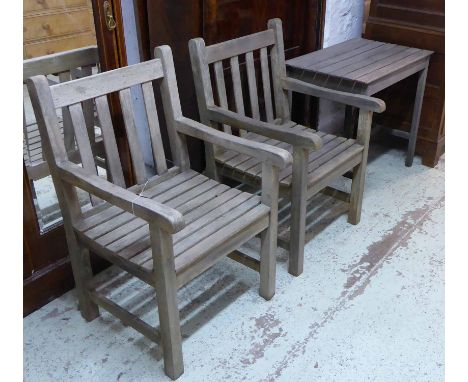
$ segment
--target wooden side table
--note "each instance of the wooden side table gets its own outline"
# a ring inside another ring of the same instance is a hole
[[[288,60],[287,64],[288,76],[306,81],[321,86],[347,92],[368,95],[372,95],[418,72],[418,82],[413,112],[411,128],[409,133],[398,131],[397,135],[406,137],[409,141],[405,163],[408,167],[412,165],[414,154],[429,61],[433,52],[425,50],[359,38],[356,38],[330,47]],[[345,124],[348,130],[353,124],[353,110],[347,106]]]

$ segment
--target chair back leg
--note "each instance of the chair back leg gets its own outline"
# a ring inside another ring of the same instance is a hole
[[[361,162],[353,169],[353,174],[350,199],[350,203],[348,217],[348,222],[355,225],[360,222],[361,213],[363,196],[366,171],[367,163],[370,134],[372,119],[372,112],[361,109],[359,115],[357,137],[357,141],[364,146]]]

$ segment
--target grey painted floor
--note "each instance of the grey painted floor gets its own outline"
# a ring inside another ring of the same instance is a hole
[[[404,167],[404,151],[390,150],[373,145],[373,159],[369,165],[362,220],[358,226],[347,225],[344,205],[325,196],[318,197],[312,216],[315,222],[308,235],[314,237],[305,248],[305,273],[296,279],[287,273],[286,255],[283,251],[278,254],[277,294],[267,303],[257,295],[258,274],[227,259],[178,292],[184,340],[185,373],[179,381],[442,381],[444,373],[444,167],[443,158],[436,170],[421,166],[417,157],[412,168]],[[86,323],[78,313],[73,290],[24,319],[24,380],[29,381],[141,381],[168,380],[163,372],[160,348],[105,312],[92,323]],[[151,289],[134,280],[127,280],[112,294],[113,298],[140,313],[146,321],[157,325],[157,315]]]

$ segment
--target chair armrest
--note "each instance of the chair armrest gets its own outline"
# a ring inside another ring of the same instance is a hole
[[[316,149],[320,149],[322,146],[321,138],[316,134],[305,131],[294,131],[282,125],[278,125],[256,120],[240,114],[215,106],[208,106],[208,115],[210,120],[232,126],[249,131],[274,139],[299,147],[304,147]]]
[[[385,111],[386,107],[385,103],[383,100],[373,97],[345,92],[335,90],[314,85],[307,82],[292,78],[286,77],[281,80],[283,89],[330,100],[336,102],[366,110],[379,113]]]
[[[156,222],[165,231],[169,233],[174,233],[179,231],[185,226],[183,215],[176,210],[150,199],[142,197],[110,182],[95,175],[86,173],[81,167],[71,162],[65,161],[57,164],[59,174],[62,180],[72,185],[80,188],[91,194],[95,195],[111,204],[121,208],[126,211],[134,214],[138,217],[149,222]]]
[[[257,158],[264,162],[281,169],[292,163],[292,157],[289,151],[266,144],[252,141],[222,132],[185,117],[176,119],[178,131],[182,133],[231,150]]]

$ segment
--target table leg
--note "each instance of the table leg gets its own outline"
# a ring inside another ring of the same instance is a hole
[[[416,143],[421,111],[424,95],[427,74],[428,68],[428,63],[425,68],[418,73],[418,82],[415,100],[413,112],[411,128],[409,138],[409,142],[408,146],[406,159],[405,164],[407,167],[411,167],[413,163],[415,148]]]
[[[352,106],[346,105],[345,110],[344,131],[344,136],[347,138],[354,138],[356,117],[356,108]]]

